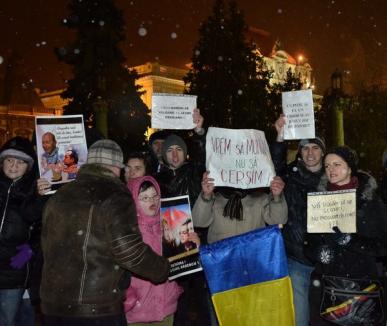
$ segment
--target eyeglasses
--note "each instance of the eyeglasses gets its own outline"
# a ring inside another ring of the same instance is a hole
[[[157,201],[161,198],[160,197],[159,195],[157,195],[150,197],[146,196],[142,197],[139,197],[139,200],[143,202],[149,202],[153,201],[151,202]]]

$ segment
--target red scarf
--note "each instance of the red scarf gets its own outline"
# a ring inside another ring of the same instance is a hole
[[[358,183],[358,179],[356,176],[352,176],[354,177],[351,177],[350,182],[344,185],[340,185],[332,184],[328,182],[327,190],[330,191],[334,191],[352,189],[357,189],[359,184]]]

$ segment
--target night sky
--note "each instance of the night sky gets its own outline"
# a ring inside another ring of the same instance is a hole
[[[251,26],[267,30],[275,38],[279,38],[285,50],[294,56],[302,53],[313,67],[317,85],[316,92],[321,94],[329,84],[330,75],[336,67],[349,71],[349,75],[356,85],[363,81],[387,79],[387,0],[323,0],[297,1],[271,0],[266,2],[257,0],[239,0],[238,4],[245,14],[247,23]],[[67,17],[67,0],[32,0],[0,0],[0,62],[9,56],[11,49],[21,55],[26,78],[41,90],[52,90],[65,86],[64,80],[71,78],[71,71],[68,65],[58,62],[52,48],[66,45],[73,36],[72,31],[61,25],[61,21]],[[124,11],[127,30],[127,40],[121,45],[127,60],[127,66],[139,65],[148,61],[158,61],[162,64],[182,67],[190,61],[193,47],[197,41],[200,22],[210,14],[213,2],[209,0],[116,0],[117,6]],[[0,65],[0,74],[4,71],[4,61]]]

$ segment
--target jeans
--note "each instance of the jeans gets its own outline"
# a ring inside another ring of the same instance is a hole
[[[312,266],[309,266],[289,258],[288,261],[288,265],[289,275],[292,283],[293,293],[293,299],[295,310],[295,317],[297,326],[309,326],[309,291],[311,276],[311,274],[314,269]]]
[[[15,326],[34,326],[35,324],[35,312],[34,308],[31,304],[30,299],[23,299],[19,307],[18,313],[17,314]]]
[[[22,300],[23,292],[24,294],[24,289],[0,289],[0,325],[5,326],[15,326],[15,319],[20,305]]]

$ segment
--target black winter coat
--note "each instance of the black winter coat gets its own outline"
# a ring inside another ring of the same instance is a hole
[[[271,145],[271,153],[276,172],[285,182],[285,187],[284,192],[288,208],[288,222],[284,225],[283,234],[287,256],[304,264],[309,265],[313,264],[304,254],[304,240],[307,229],[307,194],[316,190],[323,172],[321,169],[319,172],[312,172],[307,169],[301,160],[297,160],[288,165],[286,163],[287,146],[285,142],[277,142]]]
[[[168,168],[157,174],[155,177],[158,182],[160,186],[161,192],[163,198],[172,197],[183,195],[189,195],[190,203],[191,207],[193,206],[197,198],[201,191],[201,182],[202,176],[204,169],[196,165],[192,162],[186,162],[179,168],[175,170]]]
[[[314,234],[308,234],[305,248],[305,252],[311,260],[317,263],[323,274],[338,276],[343,276],[355,278],[377,277],[378,275],[376,262],[377,258],[387,255],[387,211],[381,199],[377,194],[377,185],[374,178],[364,172],[358,171],[357,176],[359,183],[356,194],[356,207],[357,205],[356,220],[357,232],[354,234],[336,233]],[[320,183],[318,191],[327,191],[327,179],[325,174]]]
[[[8,178],[1,172],[0,175],[0,212],[1,216],[0,229],[0,288],[18,288],[27,287],[27,284],[30,271],[30,262],[20,269],[13,269],[10,265],[10,259],[18,253],[17,246],[27,243],[31,246],[32,250],[36,253],[40,240],[40,233],[41,212],[43,204],[40,200],[36,192],[35,173],[31,171],[25,174],[22,178],[14,182]]]

